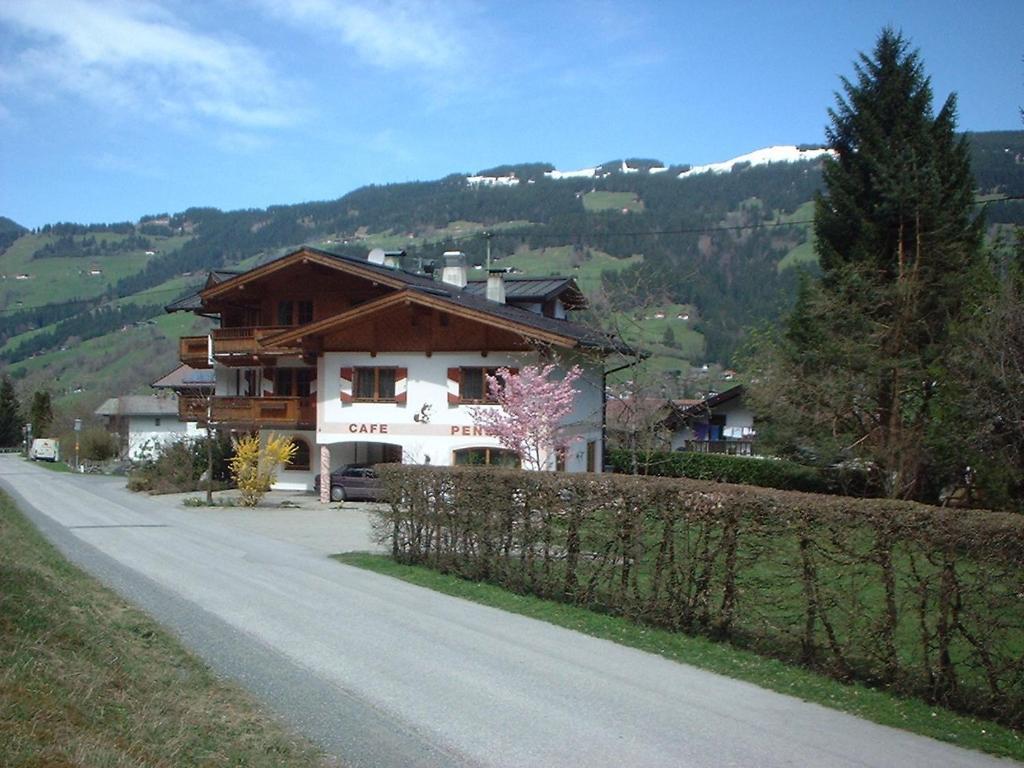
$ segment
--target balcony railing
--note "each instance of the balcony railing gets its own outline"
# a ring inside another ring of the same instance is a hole
[[[753,441],[738,439],[730,440],[685,440],[684,450],[696,452],[748,456],[753,455]]]
[[[261,326],[259,327],[239,327],[214,329],[211,334],[213,341],[213,356],[221,363],[229,364],[233,362],[244,365],[264,357],[301,353],[301,348],[297,346],[279,347],[269,347],[264,344],[265,339],[290,327],[286,326]]]
[[[210,367],[209,357],[208,336],[186,336],[179,339],[179,358],[181,362],[195,369],[206,368]]]
[[[183,421],[194,421],[205,423],[207,419],[207,408],[211,408],[213,423],[251,427],[315,428],[316,422],[315,397],[290,397],[280,396],[246,397],[216,396],[209,401],[201,397],[179,397],[179,418]]]

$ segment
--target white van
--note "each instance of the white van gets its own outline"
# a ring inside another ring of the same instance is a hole
[[[33,439],[29,454],[29,458],[36,461],[46,461],[55,462],[59,460],[59,441],[56,439],[49,439],[40,438]]]

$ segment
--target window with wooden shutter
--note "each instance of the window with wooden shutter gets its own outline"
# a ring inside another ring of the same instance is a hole
[[[353,381],[354,375],[353,368],[349,367],[342,367],[340,370],[340,401],[344,404],[351,404],[353,401]]]
[[[447,369],[448,401],[449,406],[456,406],[460,404],[461,400],[461,369],[457,367]]]
[[[356,401],[369,402],[394,402],[396,398],[395,391],[397,368],[393,367],[360,367],[354,369],[355,377],[353,381],[353,397]]]
[[[497,402],[491,393],[487,377],[497,377],[499,368],[489,367],[461,367],[460,372],[460,403],[493,404]],[[510,375],[518,374],[518,368],[509,368]]]

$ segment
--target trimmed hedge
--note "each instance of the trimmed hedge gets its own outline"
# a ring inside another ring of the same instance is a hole
[[[667,477],[679,477],[728,483],[753,485],[770,488],[818,493],[863,496],[878,496],[879,491],[866,471],[849,468],[817,468],[782,459],[760,458],[683,451],[641,453],[637,459],[638,474]],[[609,453],[609,464],[616,473],[633,474],[634,460],[631,451],[617,450]]]
[[[615,475],[572,475],[470,467],[435,468],[388,464],[377,467],[392,505],[379,513],[380,532],[398,561],[428,565],[443,571],[689,633],[714,636],[845,679],[859,679],[1019,727],[1024,725],[1024,520],[1019,515],[943,509],[906,502],[845,498],[691,480]]]

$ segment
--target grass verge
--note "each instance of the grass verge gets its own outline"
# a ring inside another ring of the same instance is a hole
[[[469,581],[422,567],[398,564],[386,556],[360,553],[333,556],[340,562],[390,576],[440,592],[543,621],[645,651],[855,715],[876,722],[958,745],[1024,761],[1024,735],[992,722],[955,713],[916,699],[904,698],[856,684],[845,684],[801,668],[710,640],[639,625],[622,618],[597,613],[583,608],[511,592],[490,584]]]
[[[55,472],[64,473],[72,472],[70,465],[63,461],[52,462],[46,461],[32,461],[33,465]],[[27,462],[32,460],[26,459]]]
[[[315,748],[259,709],[244,691],[222,681],[149,618],[65,560],[19,513],[9,498],[0,493],[0,656],[0,766],[205,766],[298,767],[334,765]]]

